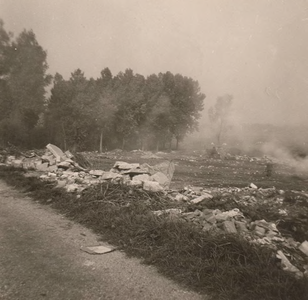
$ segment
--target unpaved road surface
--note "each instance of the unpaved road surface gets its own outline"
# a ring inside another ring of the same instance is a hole
[[[153,267],[143,265],[136,259],[127,258],[124,253],[117,251],[101,255],[92,255],[81,251],[79,247],[102,244],[97,236],[87,229],[68,220],[46,206],[42,206],[21,194],[0,181],[0,299],[17,299],[24,300],[47,299],[67,300],[126,299],[159,299],[166,300],[170,299],[193,300],[205,299],[203,297],[193,292],[186,291],[171,281],[159,275]]]

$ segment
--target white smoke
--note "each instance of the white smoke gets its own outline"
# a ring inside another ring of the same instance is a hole
[[[293,168],[294,173],[303,173],[308,174],[308,157],[305,157],[305,158],[292,154],[290,150],[285,147],[284,147],[273,142],[268,142],[264,144],[263,144],[261,148],[262,152],[267,156],[273,160],[274,162],[281,163],[285,164]]]

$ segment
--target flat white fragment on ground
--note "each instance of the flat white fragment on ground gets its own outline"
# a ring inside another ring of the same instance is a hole
[[[213,197],[213,196],[207,193],[204,193],[204,194],[196,198],[191,201],[192,203],[196,204],[206,199],[212,199]]]
[[[304,241],[299,247],[299,251],[300,250],[305,254],[306,254],[307,257],[308,255],[308,241]]]
[[[81,247],[81,250],[90,254],[103,254],[111,252],[115,250],[115,248],[103,246],[101,245],[97,245],[99,246],[95,246]]]
[[[257,189],[258,187],[253,183],[252,182],[249,186],[250,188]]]

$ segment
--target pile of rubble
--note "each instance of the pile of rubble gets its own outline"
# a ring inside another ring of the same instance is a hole
[[[39,156],[34,153],[27,157],[17,158],[14,156],[7,156],[5,164],[30,170],[35,170],[45,172],[39,177],[43,180],[50,181],[56,181],[58,187],[64,188],[69,192],[80,192],[90,186],[109,181],[113,183],[123,183],[132,186],[139,186],[148,191],[158,192],[163,191],[169,188],[173,175],[175,167],[173,163],[168,161],[152,166],[147,164],[129,163],[120,161],[116,162],[110,171],[96,170],[92,170],[83,166],[76,162],[73,155],[68,151],[64,152],[55,145],[48,144],[44,155]]]
[[[259,188],[253,184],[244,188],[217,188],[187,187],[180,191],[170,190],[170,185],[175,169],[174,162],[167,161],[151,166],[147,164],[129,163],[122,161],[117,161],[109,171],[91,169],[85,161],[78,159],[68,151],[64,152],[54,145],[48,144],[43,155],[32,154],[21,157],[10,156],[6,157],[5,164],[30,170],[40,171],[40,178],[45,181],[56,182],[56,186],[65,189],[69,192],[76,192],[77,196],[85,189],[91,186],[105,182],[120,183],[141,188],[148,191],[163,192],[171,199],[183,204],[184,209],[176,208],[153,212],[157,215],[171,215],[197,226],[200,230],[210,232],[214,234],[225,233],[240,234],[252,243],[257,243],[275,250],[285,269],[294,273],[299,277],[308,274],[308,241],[298,242],[291,237],[284,237],[277,228],[275,222],[268,222],[263,219],[259,220],[253,220],[246,215],[238,208],[227,209],[221,210],[214,206],[206,205],[211,201],[230,199],[245,212],[244,207],[252,207],[257,204],[275,203],[277,210],[282,217],[288,215],[288,211],[281,205],[286,199],[286,192],[282,190],[276,190],[275,187],[265,189]],[[308,207],[308,195],[302,192],[292,191],[294,201],[303,201]],[[153,158],[149,152],[145,156]],[[193,207],[198,205],[197,210]]]
[[[218,188],[206,189],[199,187],[186,187],[181,193],[177,192],[173,192],[173,199],[180,201],[185,201],[189,205],[184,209],[170,209],[154,212],[155,215],[163,215],[170,216],[181,219],[192,224],[201,230],[215,234],[227,233],[234,234],[239,234],[252,243],[261,245],[270,248],[276,252],[284,269],[294,273],[298,277],[308,276],[308,241],[298,242],[290,236],[285,236],[278,230],[275,222],[268,222],[263,219],[253,221],[237,208],[235,208],[225,211],[218,209],[209,209],[206,204],[217,199],[217,203],[225,198],[239,203],[243,206],[252,206],[258,202],[262,202],[275,201],[278,207],[284,202],[286,192],[282,190],[276,190],[275,187],[265,189],[259,188],[251,183],[249,187],[241,188]],[[189,208],[194,205],[199,203],[199,208],[191,212]],[[283,215],[288,214],[287,210],[280,209],[278,214]],[[301,192],[295,193],[299,195],[305,194]],[[303,200],[303,197],[298,198]]]

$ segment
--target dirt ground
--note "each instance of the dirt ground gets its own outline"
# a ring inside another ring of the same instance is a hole
[[[158,158],[151,158],[151,154],[146,154],[141,151],[134,151],[128,152],[119,150],[100,154],[96,153],[83,153],[91,161],[94,169],[108,170],[113,166],[115,161],[121,161],[142,163],[146,163],[153,165],[165,160],[172,160],[176,166],[174,176],[171,185],[171,189],[181,189],[188,186],[213,187],[245,187],[252,183],[259,187],[266,188],[275,186],[278,189],[286,190],[290,189],[307,191],[308,174],[298,174],[291,167],[284,164],[275,164],[272,177],[266,176],[266,160],[262,158],[256,158],[243,156],[235,157],[228,159],[214,159],[209,157],[201,151],[197,151],[185,152],[186,151],[160,152],[152,154]]]
[[[291,237],[298,241],[302,242],[308,239],[308,173],[297,173],[295,169],[283,162],[273,164],[273,171],[271,176],[267,176],[266,171],[266,167],[269,160],[265,157],[234,156],[227,159],[210,158],[208,155],[201,151],[192,151],[188,152],[182,151],[149,153],[141,151],[133,151],[127,152],[119,150],[115,150],[107,153],[83,153],[92,164],[93,169],[109,170],[114,165],[115,161],[123,161],[127,162],[154,165],[166,160],[172,160],[175,164],[175,170],[170,188],[181,192],[186,187],[200,187],[208,189],[223,188],[238,188],[242,189],[249,186],[252,183],[259,188],[265,189],[274,187],[276,191],[274,196],[267,196],[261,199],[256,196],[257,200],[253,205],[247,206],[244,202],[241,206],[241,199],[243,195],[241,191],[236,195],[228,196],[212,203],[210,208],[216,208],[227,210],[238,208],[251,218],[256,220],[264,219],[269,222],[275,222],[284,235]],[[288,214],[284,215],[278,214],[280,210],[286,210]],[[204,209],[202,207],[195,206],[196,209]],[[279,191],[283,192],[282,196],[279,195]],[[232,200],[237,197],[236,203]],[[284,199],[282,203],[279,198]],[[300,194],[296,194],[299,190]]]
[[[207,298],[183,289],[170,280],[163,277],[152,267],[139,264],[139,260],[127,257],[120,251],[115,251],[102,255],[92,255],[79,250],[84,246],[90,246],[102,244],[107,245],[101,241],[101,237],[96,235],[88,229],[67,219],[50,208],[34,202],[29,198],[0,181],[0,299],[12,300],[33,299],[55,299],[59,300],[80,299],[177,299],[196,300]]]

